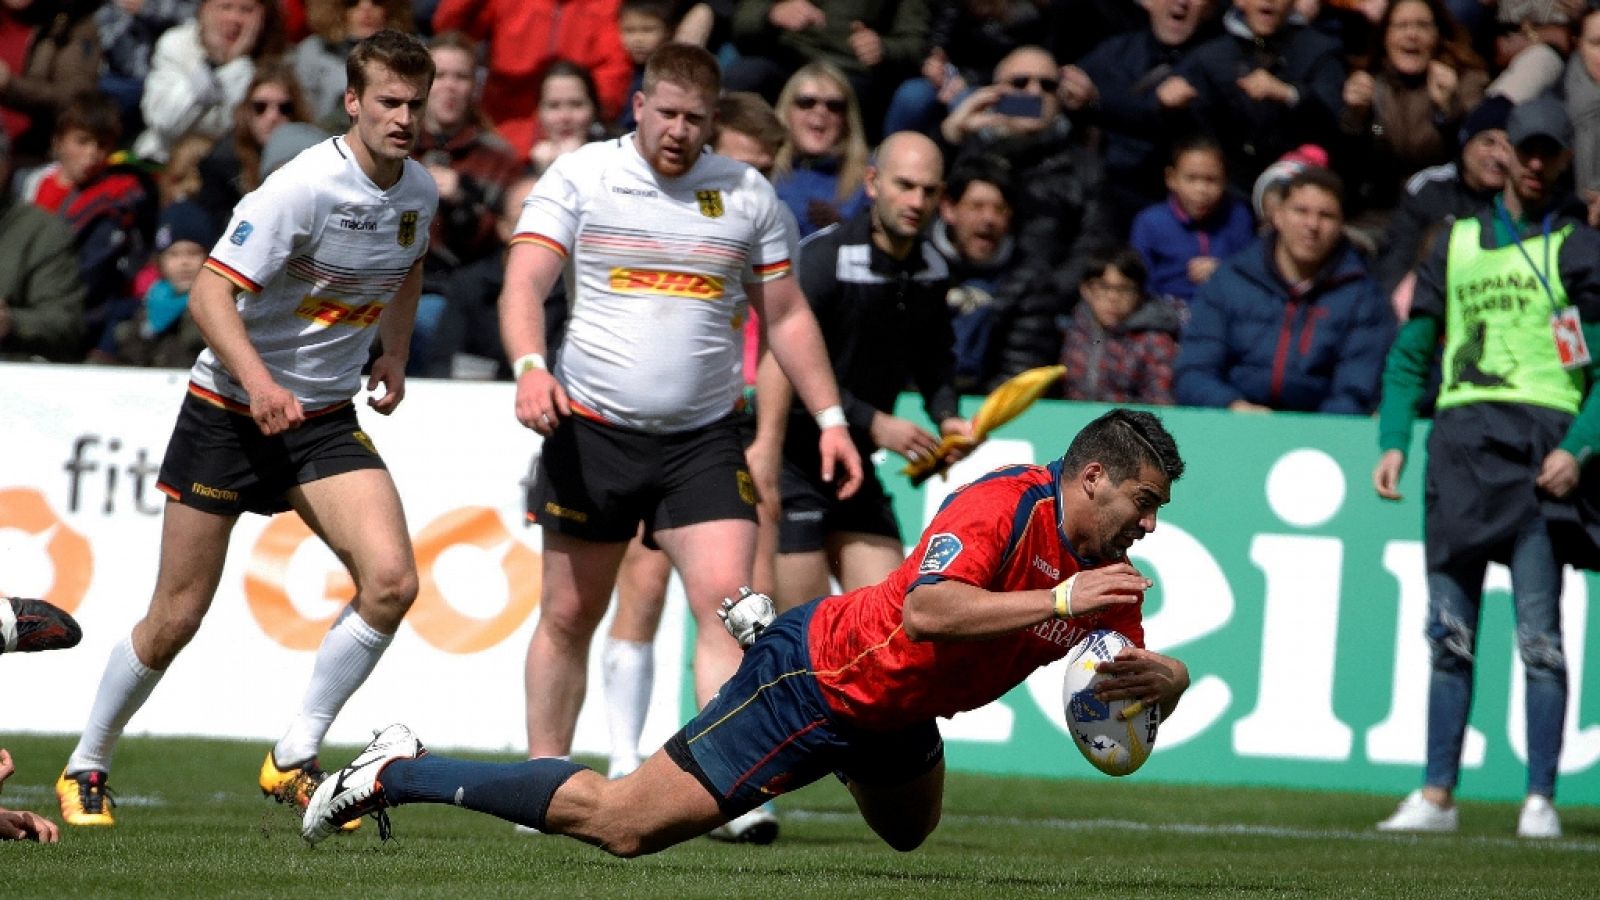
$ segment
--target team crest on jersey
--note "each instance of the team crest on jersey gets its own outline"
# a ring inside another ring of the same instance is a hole
[[[720,190],[701,190],[695,192],[700,212],[705,216],[711,218],[720,218],[724,212],[722,197]]]
[[[237,246],[242,246],[249,237],[253,230],[253,225],[248,221],[240,221],[231,235],[229,239],[231,243]]]
[[[918,571],[924,574],[942,572],[957,558],[964,548],[960,538],[949,533],[938,533],[931,537]]]
[[[401,214],[397,238],[398,244],[403,247],[411,247],[416,240],[416,230],[419,218],[419,213],[415,211],[406,211]]]

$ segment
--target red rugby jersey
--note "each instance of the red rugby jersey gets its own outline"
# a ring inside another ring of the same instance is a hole
[[[1022,682],[1032,671],[1061,657],[1090,630],[1110,627],[1143,648],[1142,601],[1069,620],[1048,620],[1030,628],[984,640],[960,642],[915,642],[906,636],[902,619],[904,596],[918,585],[952,578],[994,592],[1049,589],[1076,572],[1092,566],[1075,555],[1058,523],[1060,460],[1045,466],[1023,465],[1000,468],[951,494],[908,559],[882,583],[822,600],[814,612],[808,638],[813,671],[825,697],[842,722],[870,730],[888,730],[984,706]]]

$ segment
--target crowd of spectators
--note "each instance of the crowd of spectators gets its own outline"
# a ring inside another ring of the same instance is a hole
[[[948,189],[927,238],[947,262],[959,389],[976,394],[1033,365],[1068,363],[1057,397],[1368,414],[1376,408],[1383,356],[1407,313],[1414,269],[1447,224],[1484,204],[1506,181],[1506,120],[1514,105],[1547,95],[1564,102],[1573,124],[1571,192],[1600,214],[1600,10],[1571,0],[999,0],[113,0],[0,2],[0,249],[18,262],[0,271],[0,358],[183,366],[196,338],[183,313],[192,248],[216,240],[235,204],[292,153],[345,128],[343,59],[353,42],[387,27],[428,37],[438,69],[417,157],[434,176],[441,194],[411,359],[414,372],[441,377],[506,377],[492,330],[495,277],[515,199],[562,152],[628,131],[643,61],[666,40],[696,41],[720,55],[728,89],[760,92],[788,133],[774,157],[773,184],[806,235],[866,210],[863,179],[876,144],[894,131],[926,133],[943,153]],[[51,257],[65,245],[75,266]]]

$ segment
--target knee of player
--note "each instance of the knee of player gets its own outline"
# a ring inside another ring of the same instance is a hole
[[[880,835],[890,848],[898,852],[910,852],[919,848],[933,832],[939,823],[939,812],[934,812],[929,820],[918,825],[909,823],[899,826]]]
[[[400,611],[408,609],[415,600],[419,589],[419,579],[415,568],[409,565],[395,564],[382,567],[369,575],[361,586],[362,592],[379,605],[394,608]]]

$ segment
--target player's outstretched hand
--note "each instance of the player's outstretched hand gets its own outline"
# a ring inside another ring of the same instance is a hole
[[[250,393],[250,407],[252,417],[264,435],[273,436],[300,426],[305,422],[304,411],[299,401],[292,392],[275,383],[271,383]]]
[[[4,748],[0,748],[0,789],[3,789],[3,784],[15,770],[14,764],[8,750]],[[0,598],[0,602],[10,602],[3,599],[5,598]]]
[[[561,417],[571,415],[570,402],[564,389],[546,369],[530,367],[518,377],[515,410],[518,421],[525,426],[545,436],[549,436],[558,427]]]
[[[370,392],[375,391],[380,383],[385,387],[382,396],[369,396],[367,402],[370,407],[382,415],[390,415],[405,397],[405,362],[386,355],[377,358],[372,365],[365,389]]]
[[[859,489],[864,480],[863,463],[846,429],[843,425],[822,429],[819,444],[821,463],[821,476],[824,482],[835,484],[837,497],[841,500],[847,499]]]
[[[0,840],[30,840],[42,843],[59,843],[59,829],[53,822],[34,813],[26,811],[14,811],[0,808]]]
[[[1105,677],[1096,687],[1096,697],[1104,701],[1133,700],[1144,706],[1160,702],[1167,713],[1191,683],[1187,667],[1179,660],[1144,649],[1128,646],[1114,660],[1098,664],[1097,672]],[[1130,718],[1140,711],[1131,706],[1123,711],[1123,717]]]

